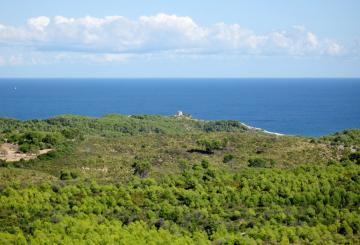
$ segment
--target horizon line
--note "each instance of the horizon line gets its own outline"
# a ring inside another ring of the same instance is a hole
[[[0,77],[0,80],[9,79],[42,79],[110,79],[144,79],[150,79],[148,80],[157,79],[195,79],[199,80],[206,79],[230,79],[228,80],[235,79],[360,79],[360,77],[325,77],[327,76],[321,77],[269,77],[216,77],[84,77],[77,77],[79,76],[71,77],[72,76],[67,77],[63,76],[65,77]]]

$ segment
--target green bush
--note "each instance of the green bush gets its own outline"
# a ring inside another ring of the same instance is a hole
[[[262,168],[273,167],[275,164],[274,160],[270,159],[258,158],[253,158],[248,160],[249,164],[248,165],[249,167]]]
[[[355,153],[351,153],[349,156],[349,159],[355,163],[358,164],[360,164],[360,152],[353,152]]]
[[[43,137],[42,142],[46,144],[51,147],[51,146],[55,146],[59,144],[63,141],[62,135],[59,133],[51,133],[49,134],[50,133],[46,134],[44,138]]]
[[[19,151],[24,152],[22,153],[27,153],[34,152],[40,149],[35,145],[31,145],[30,143],[24,143],[19,146]]]
[[[261,169],[245,168],[237,172],[228,172],[216,169],[204,168],[199,165],[180,174],[171,174],[158,180],[134,178],[125,184],[103,183],[80,181],[71,181],[24,187],[15,184],[0,188],[0,241],[21,234],[29,240],[39,242],[41,237],[51,244],[80,239],[89,243],[97,243],[99,236],[113,244],[121,240],[110,240],[117,236],[126,238],[128,243],[142,244],[146,240],[152,239],[159,244],[164,234],[172,235],[172,239],[188,237],[195,239],[188,244],[211,244],[221,241],[226,244],[298,243],[321,244],[325,238],[330,241],[347,244],[357,244],[360,230],[360,216],[357,206],[360,195],[357,187],[359,183],[360,166],[353,164],[345,166],[335,165],[321,167],[305,165],[290,169]],[[73,178],[70,170],[63,170],[63,179],[68,180]],[[148,229],[153,229],[150,235],[142,236]],[[167,244],[173,244],[174,240],[167,240]],[[133,229],[133,224],[143,224]],[[106,232],[107,236],[101,236]]]
[[[142,178],[148,177],[147,176],[151,168],[151,165],[149,161],[145,160],[136,160],[132,165],[133,170],[134,168],[134,173]]]
[[[8,167],[9,163],[4,160],[0,159],[0,167]]]
[[[66,170],[62,170],[60,173],[60,180],[69,180],[78,178],[78,173],[71,171]]]
[[[231,162],[234,158],[235,157],[231,154],[225,154],[223,159],[223,163],[227,163]]]
[[[80,130],[75,128],[65,128],[67,129],[63,129],[61,132],[64,136],[65,137],[68,139],[78,139],[82,138],[82,135]]]
[[[197,144],[204,149],[206,153],[211,154],[213,154],[215,150],[220,150],[224,149],[227,145],[228,142],[227,139],[222,140],[214,139],[201,139],[197,141]]]
[[[209,168],[209,161],[205,160],[202,160],[201,163],[202,168],[205,169]]]

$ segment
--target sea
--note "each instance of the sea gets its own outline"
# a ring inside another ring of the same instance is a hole
[[[268,131],[292,135],[311,136],[320,136],[330,134],[350,128],[360,128],[360,79],[314,79],[310,78],[304,79],[269,79],[235,79],[207,78],[195,79],[191,78],[177,79],[172,78],[146,79],[96,79],[92,78],[72,79],[68,78],[58,79],[45,79],[1,78],[0,83],[0,117],[14,118],[23,120],[48,118],[63,114],[74,114],[99,117],[108,114],[116,113],[128,115],[142,114],[173,115],[178,111],[189,113],[196,119],[211,120],[238,120],[251,126],[261,128]]]

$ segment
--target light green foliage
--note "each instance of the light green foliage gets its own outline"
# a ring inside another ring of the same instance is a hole
[[[52,184],[21,188],[15,186],[2,188],[0,202],[0,224],[2,237],[24,238],[30,241],[39,241],[43,239],[50,243],[64,239],[74,242],[78,239],[97,243],[98,239],[111,239],[106,241],[113,242],[124,241],[133,242],[154,241],[163,242],[173,239],[190,243],[199,238],[205,243],[211,241],[240,242],[260,240],[267,243],[279,243],[285,239],[292,243],[297,242],[319,243],[325,237],[335,243],[347,241],[358,241],[360,229],[360,216],[356,206],[360,200],[359,181],[360,167],[355,164],[345,166],[337,165],[318,167],[307,167],[301,166],[291,170],[263,169],[246,169],[238,173],[229,173],[213,169],[205,164],[183,171],[180,175],[172,175],[160,180],[135,178],[126,184],[121,185],[88,183],[77,182],[63,186]]]
[[[6,138],[8,142],[14,143],[19,145],[19,150],[24,153],[33,152],[37,151],[42,149],[55,147],[61,145],[65,140],[64,136],[59,132],[51,132],[33,131],[29,131],[26,129],[22,129],[24,130],[5,133],[4,138]]]

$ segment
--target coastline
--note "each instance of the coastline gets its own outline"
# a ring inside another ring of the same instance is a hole
[[[264,129],[251,126],[248,125],[242,122],[240,122],[242,125],[249,129],[263,132],[265,133],[274,135],[279,136],[286,136],[286,134],[279,133],[275,132],[268,131]]]

